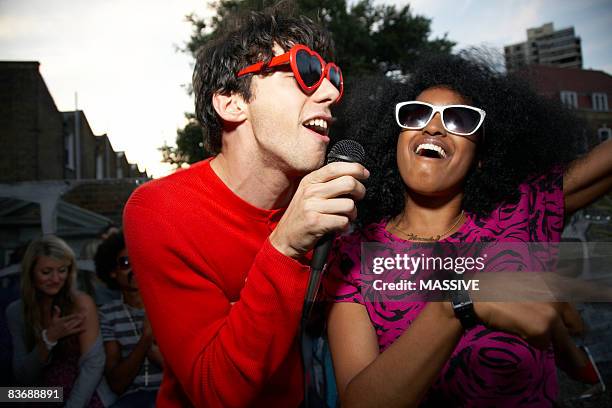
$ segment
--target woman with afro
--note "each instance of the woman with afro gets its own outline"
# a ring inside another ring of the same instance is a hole
[[[368,155],[366,166],[371,172],[366,198],[359,204],[360,229],[337,240],[326,288],[334,301],[328,317],[328,333],[340,399],[344,406],[494,406],[553,406],[558,390],[555,367],[555,351],[569,358],[575,372],[589,368],[585,356],[570,342],[562,318],[571,309],[565,304],[473,302],[469,319],[458,319],[450,302],[429,302],[365,301],[368,289],[360,275],[361,243],[376,242],[388,244],[508,242],[559,242],[564,218],[609,190],[612,185],[612,141],[605,142],[578,160],[575,153],[576,137],[582,133],[578,121],[559,105],[536,95],[522,79],[496,72],[478,59],[462,56],[433,56],[423,59],[404,85],[382,80],[361,81],[346,99],[338,129],[363,144]]]

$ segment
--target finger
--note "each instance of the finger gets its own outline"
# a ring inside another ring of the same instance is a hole
[[[73,318],[66,320],[62,320],[60,323],[60,327],[72,327],[73,325],[81,323],[82,321],[81,319]]]
[[[64,330],[71,330],[75,328],[75,327],[79,327],[83,325],[83,322],[81,321],[75,321],[64,325]]]
[[[69,322],[65,323],[65,327],[74,327],[79,325],[84,324],[85,320],[84,318],[82,319],[76,319]]]
[[[329,214],[344,215],[353,220],[356,215],[356,209],[355,202],[349,198],[331,198],[333,199],[317,200],[311,200],[305,204],[305,209],[308,210],[315,211],[322,214]]]
[[[52,317],[54,318],[58,318],[61,314],[61,308],[60,310],[59,306],[54,306],[53,310],[53,314]]]
[[[85,331],[85,327],[79,326],[76,327],[71,329],[67,331],[67,332],[66,336],[71,335],[78,334],[84,331]]]
[[[62,317],[61,320],[64,320],[73,318],[77,318],[83,315],[82,313],[73,313]]]
[[[69,322],[76,321],[80,321],[84,320],[84,316],[80,314],[72,314],[61,318],[60,321],[61,322],[65,324]]]
[[[361,164],[357,163],[336,162],[328,164],[304,177],[304,181],[308,183],[323,183],[341,176],[348,175],[361,180],[367,179],[369,176],[369,171],[362,166]]]
[[[305,197],[314,196],[325,198],[330,198],[342,196],[349,196],[356,200],[362,200],[366,193],[366,188],[360,181],[353,177],[345,175],[327,182],[312,184],[306,187],[305,188]]]
[[[350,219],[346,216],[342,215],[328,214],[320,214],[319,221],[319,227],[320,232],[319,237],[331,232],[336,232],[345,231],[349,227],[350,223]]]

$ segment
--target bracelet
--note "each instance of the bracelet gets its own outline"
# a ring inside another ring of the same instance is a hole
[[[42,339],[48,351],[50,351],[54,348],[53,347],[57,345],[58,341],[51,342],[47,337],[47,331],[48,330],[44,329],[41,334]]]

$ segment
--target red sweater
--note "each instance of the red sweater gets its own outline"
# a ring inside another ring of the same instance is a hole
[[[129,254],[155,336],[164,357],[164,377],[157,400],[158,406],[236,407],[241,406],[297,407],[303,398],[301,366],[296,336],[308,277],[308,267],[278,252],[267,239],[285,210],[265,210],[254,207],[237,196],[219,179],[210,166],[210,161],[205,161],[161,179],[146,183],[134,192],[124,210],[124,226]]]

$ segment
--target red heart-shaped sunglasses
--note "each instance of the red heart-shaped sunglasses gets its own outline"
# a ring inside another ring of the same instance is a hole
[[[249,66],[238,72],[237,77],[241,77],[248,74],[258,73],[282,65],[289,64],[292,71],[300,87],[304,92],[309,94],[315,92],[322,82],[325,77],[338,89],[339,93],[336,103],[341,99],[343,92],[343,78],[341,70],[337,65],[331,62],[326,63],[318,53],[304,45],[296,44],[286,53],[273,57],[269,63],[259,62]]]

